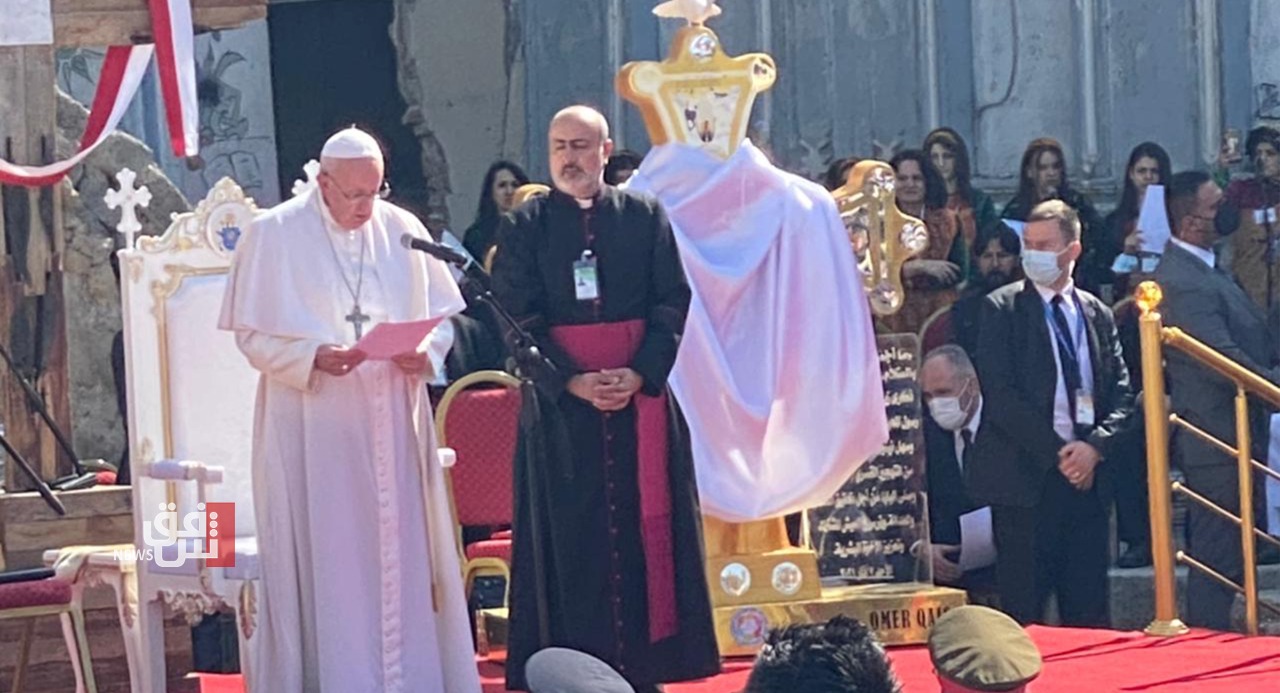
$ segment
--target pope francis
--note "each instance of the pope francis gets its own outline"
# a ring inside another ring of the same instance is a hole
[[[423,347],[377,362],[351,346],[375,324],[448,316],[461,310],[464,302],[445,265],[427,256],[407,251],[399,243],[402,234],[430,237],[414,216],[382,200],[384,163],[380,146],[371,135],[353,128],[334,134],[323,147],[318,187],[264,213],[241,240],[228,282],[219,327],[234,332],[239,347],[260,376],[256,405],[253,469],[261,574],[259,628],[246,677],[250,691],[339,693],[417,691],[468,693],[480,691],[448,504],[423,382],[432,372]]]

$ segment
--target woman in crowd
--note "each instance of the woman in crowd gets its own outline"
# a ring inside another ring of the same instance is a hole
[[[929,133],[924,142],[924,150],[945,183],[947,195],[947,207],[956,213],[960,227],[960,233],[967,250],[972,249],[979,233],[1000,222],[999,216],[990,196],[972,186],[970,161],[965,140],[954,130],[943,126]],[[971,280],[976,276],[976,266],[969,264],[964,275]],[[971,254],[967,252],[966,257],[976,257],[982,253],[976,252]]]
[[[521,186],[529,182],[529,178],[519,166],[509,161],[497,161],[490,166],[484,178],[476,217],[473,223],[465,232],[463,240],[464,247],[477,261],[483,263],[486,256],[495,243],[498,226],[502,216],[512,209],[515,191]]]
[[[1245,152],[1254,173],[1254,177],[1233,180],[1225,187],[1223,210],[1238,211],[1240,218],[1233,225],[1239,228],[1225,242],[1223,264],[1254,302],[1270,314],[1280,300],[1280,278],[1272,249],[1280,243],[1280,222],[1268,220],[1267,214],[1259,210],[1273,209],[1280,205],[1280,131],[1268,126],[1261,126],[1250,131],[1245,144]]]
[[[1099,238],[1103,225],[1102,219],[1088,198],[1071,187],[1067,176],[1063,148],[1057,140],[1046,137],[1033,140],[1024,152],[1020,166],[1020,181],[1018,194],[1004,207],[1002,218],[1024,222],[1036,205],[1046,200],[1059,199],[1075,209],[1081,221],[1084,256],[1077,265],[1075,280],[1084,289],[1097,294],[1102,281],[1110,277],[1100,276],[1098,269]]]
[[[609,157],[604,172],[605,183],[612,186],[618,186],[628,181],[640,166],[643,160],[639,153],[629,150],[619,150]]]
[[[925,221],[929,240],[927,249],[917,258],[907,262],[902,268],[906,295],[903,306],[897,314],[884,318],[883,324],[893,332],[916,332],[933,312],[954,302],[957,296],[956,287],[963,279],[962,266],[967,265],[965,244],[959,239],[959,224],[955,212],[947,208],[945,184],[925,153],[919,150],[904,150],[893,157],[890,163],[895,172],[897,205],[902,212]]]
[[[1127,295],[1131,287],[1130,275],[1141,270],[1137,257],[1142,239],[1136,226],[1148,186],[1167,184],[1172,174],[1169,155],[1159,144],[1144,141],[1133,149],[1128,160],[1123,191],[1116,209],[1106,217],[1097,255],[1097,271],[1104,280],[1102,285],[1111,284],[1114,298],[1118,300]],[[1117,259],[1122,253],[1136,258],[1113,271]]]
[[[823,178],[823,185],[830,191],[834,191],[847,183],[848,173],[860,160],[858,157],[845,157],[833,161],[829,166]]]

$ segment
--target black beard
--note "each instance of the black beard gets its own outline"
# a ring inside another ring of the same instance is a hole
[[[1012,274],[996,271],[981,276],[982,286],[988,291],[996,289],[1013,281]]]

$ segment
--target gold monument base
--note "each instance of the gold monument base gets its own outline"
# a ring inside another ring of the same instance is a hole
[[[787,548],[753,555],[736,555],[708,556],[705,560],[707,582],[710,587],[712,607],[738,607],[764,603],[809,601],[821,598],[821,584],[816,554],[811,549]]]
[[[767,603],[741,606],[725,606],[714,608],[715,629],[720,653],[724,657],[755,656],[769,631],[796,624],[822,623],[839,614],[852,617],[872,627],[882,643],[888,646],[920,644],[926,642],[930,630],[937,617],[951,609],[967,603],[966,593],[962,590],[921,583],[884,584],[822,588],[819,598],[804,601]]]
[[[820,597],[810,600],[734,606],[720,606],[713,609],[718,646],[722,657],[750,657],[757,653],[768,631],[794,624],[821,623],[837,615],[849,616],[869,625],[886,646],[912,645],[925,643],[934,621],[947,610],[966,604],[965,591],[921,583],[899,583],[821,589]],[[487,609],[477,615],[479,653],[490,660],[503,661],[506,657],[508,621],[507,609]]]

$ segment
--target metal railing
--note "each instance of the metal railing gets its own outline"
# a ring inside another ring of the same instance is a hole
[[[1155,617],[1145,630],[1151,636],[1174,636],[1188,631],[1177,615],[1175,563],[1182,563],[1245,597],[1245,626],[1249,635],[1258,635],[1260,606],[1280,615],[1280,609],[1258,599],[1256,538],[1280,546],[1280,541],[1255,528],[1253,493],[1253,471],[1259,471],[1280,479],[1280,474],[1253,459],[1248,400],[1251,395],[1280,409],[1280,388],[1180,330],[1164,326],[1157,310],[1163,294],[1154,281],[1140,284],[1134,297],[1141,311],[1139,326],[1142,362],[1155,596]],[[1236,447],[1229,445],[1168,410],[1163,369],[1163,345],[1175,349],[1235,384]],[[1243,584],[1239,584],[1182,551],[1175,552],[1172,528],[1172,493],[1179,494],[1240,527],[1244,569]],[[1241,515],[1233,514],[1184,484],[1170,481],[1168,445],[1171,423],[1237,460]]]

